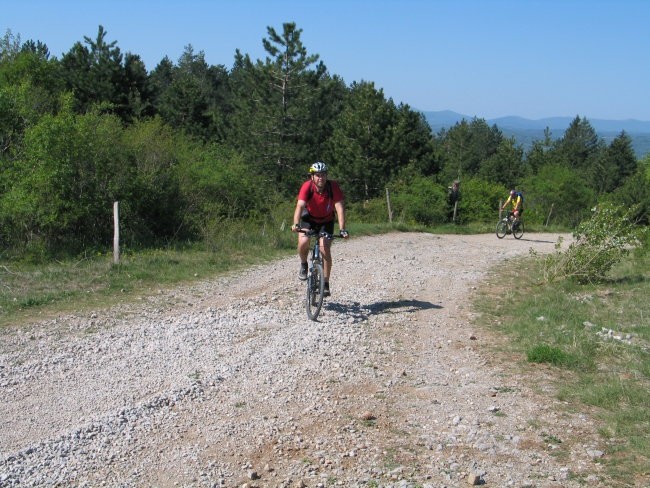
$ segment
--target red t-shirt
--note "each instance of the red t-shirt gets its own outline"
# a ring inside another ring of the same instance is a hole
[[[318,223],[331,222],[334,218],[334,204],[344,200],[344,196],[337,182],[329,179],[322,194],[318,193],[316,186],[310,179],[301,186],[298,196],[298,200],[302,200],[306,202],[306,208],[314,222]],[[331,184],[331,192],[327,189]]]

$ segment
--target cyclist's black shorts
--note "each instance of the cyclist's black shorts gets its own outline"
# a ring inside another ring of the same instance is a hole
[[[301,217],[300,228],[311,229],[318,233],[322,230],[332,235],[334,231],[334,220],[328,222],[320,223],[313,222],[310,215],[306,214]]]

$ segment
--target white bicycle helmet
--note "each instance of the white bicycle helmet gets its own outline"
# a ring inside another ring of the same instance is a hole
[[[327,165],[323,162],[318,161],[311,165],[312,166],[308,169],[310,174],[317,173],[326,173],[327,171]]]

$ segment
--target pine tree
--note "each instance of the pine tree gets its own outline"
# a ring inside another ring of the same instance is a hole
[[[322,63],[314,64],[318,61],[319,55],[309,55],[300,38],[302,30],[297,28],[295,23],[285,23],[281,34],[271,27],[267,28],[269,38],[263,39],[263,45],[268,55],[265,60],[253,63],[248,55],[243,55],[237,51],[231,77],[235,110],[235,115],[232,120],[235,145],[246,152],[250,161],[266,179],[280,189],[293,191],[311,159],[317,157],[312,149],[314,131],[322,130],[318,117],[322,110],[322,100],[319,96],[321,83],[327,81],[326,68]]]
[[[554,152],[558,160],[570,168],[581,170],[587,170],[594,162],[598,156],[603,144],[596,132],[586,118],[581,118],[577,116],[570,124],[562,138],[557,141],[554,147]]]

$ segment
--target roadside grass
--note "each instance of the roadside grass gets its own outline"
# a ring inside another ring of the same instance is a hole
[[[296,237],[289,229],[290,222],[278,223],[272,228],[268,225],[255,225],[245,222],[228,222],[219,224],[218,230],[212,238],[203,243],[159,247],[154,249],[121,249],[119,264],[113,264],[112,250],[44,264],[5,260],[0,260],[0,326],[49,317],[68,311],[90,311],[151,294],[161,289],[219,276],[250,266],[295,253]],[[359,224],[349,227],[352,237],[402,231],[431,232],[431,229],[405,224]]]
[[[190,244],[140,250],[125,249],[121,251],[119,264],[113,264],[112,252],[98,253],[68,260],[37,264],[12,261],[0,262],[0,326],[49,316],[71,310],[92,310],[153,293],[159,289],[216,276],[285,255],[295,248],[295,237],[289,230],[270,232],[264,227],[254,228],[240,223],[222,226],[220,235],[206,244]]]
[[[495,270],[487,285],[483,286],[474,303],[481,314],[479,321],[507,337],[508,341],[503,347],[510,353],[520,354],[527,362],[548,364],[556,385],[557,397],[577,411],[590,411],[599,422],[605,456],[598,460],[605,466],[612,481],[623,486],[648,486],[650,482],[650,299],[650,253],[635,252],[612,271],[611,278],[600,284],[579,285],[570,280],[544,283],[542,261],[531,257],[512,260]]]

